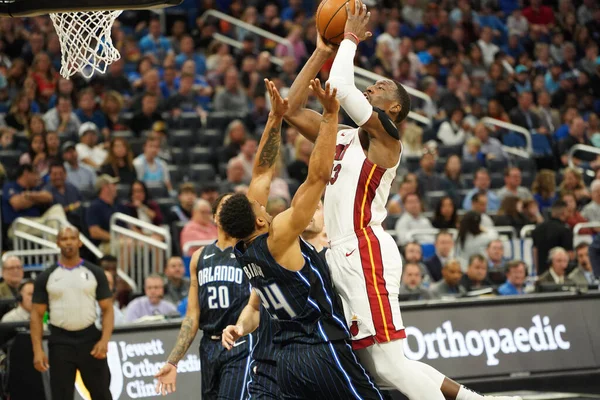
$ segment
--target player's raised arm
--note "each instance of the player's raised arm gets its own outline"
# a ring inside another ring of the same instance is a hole
[[[394,141],[399,141],[400,137],[396,124],[405,118],[410,108],[410,100],[404,88],[400,85],[390,80],[379,81],[374,85],[368,88],[365,95],[356,88],[354,78],[354,59],[359,42],[368,38],[372,35],[367,29],[370,16],[365,5],[360,6],[360,1],[356,0],[355,12],[351,12],[350,7],[346,4],[348,16],[345,27],[344,39],[341,43],[332,66],[328,83],[338,90],[338,99],[342,107],[356,124],[361,127],[372,137],[383,139],[394,145]]]
[[[306,108],[305,105],[309,92],[310,81],[314,79],[327,60],[335,54],[336,49],[332,46],[325,44],[318,33],[317,46],[315,50],[303,67],[293,83],[288,93],[289,103],[289,109],[284,116],[286,121],[291,125],[297,128],[299,132],[309,140],[315,142],[318,134],[321,121],[321,115],[316,111]]]
[[[273,220],[270,233],[267,242],[270,251],[277,262],[286,269],[299,270],[303,267],[304,261],[299,248],[299,241],[298,237],[307,226],[313,217],[325,188],[330,179],[335,150],[337,130],[337,117],[339,110],[339,103],[336,98],[336,90],[331,88],[327,84],[325,89],[321,88],[320,80],[316,79],[311,82],[311,89],[318,97],[324,108],[324,113],[321,119],[320,128],[316,144],[309,161],[308,175],[305,182],[301,185],[293,198],[289,209],[276,216]]]
[[[190,285],[188,293],[188,301],[186,314],[183,320],[175,346],[169,356],[167,362],[155,376],[158,380],[156,387],[157,393],[164,395],[176,391],[177,364],[186,353],[194,340],[199,328],[200,313],[200,309],[198,297],[198,286],[197,265],[202,249],[195,251],[190,262]]]
[[[260,299],[254,290],[252,290],[250,296],[248,303],[242,311],[235,325],[229,325],[223,330],[222,339],[222,344],[226,349],[231,350],[236,340],[243,336],[244,336],[253,332],[258,328],[260,320]]]
[[[281,127],[284,115],[288,109],[288,99],[283,99],[272,81],[265,79],[265,84],[271,100],[271,110],[262,136],[259,145],[254,162],[251,180],[247,197],[253,199],[265,207],[267,202],[271,183],[277,158],[279,155],[281,140]]]

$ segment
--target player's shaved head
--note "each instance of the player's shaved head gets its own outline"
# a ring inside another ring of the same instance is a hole
[[[57,236],[57,240],[61,239],[61,238],[65,233],[70,232],[74,233],[77,236],[79,236],[79,230],[75,226],[69,225],[67,225],[60,228],[58,233]]]

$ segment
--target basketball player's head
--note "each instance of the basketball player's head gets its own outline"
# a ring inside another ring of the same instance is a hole
[[[369,86],[364,93],[365,96],[371,105],[385,111],[397,125],[401,123],[407,116],[410,110],[411,101],[407,91],[401,84],[391,80],[380,80],[373,85]]]
[[[220,225],[219,217],[219,213],[224,202],[232,196],[232,194],[230,193],[225,193],[220,195],[219,195],[212,205],[212,212],[214,221],[217,226],[218,229],[222,229]]]
[[[311,221],[302,234],[318,234],[322,232],[324,228],[324,222],[323,205],[322,201],[320,201]]]
[[[244,240],[249,238],[256,234],[267,233],[273,218],[267,212],[265,207],[254,200],[249,199],[245,194],[237,193],[232,195],[221,204],[221,208],[218,214],[219,227],[229,236],[235,239],[240,239]]]

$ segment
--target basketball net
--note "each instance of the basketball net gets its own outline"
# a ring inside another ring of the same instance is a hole
[[[63,77],[67,78],[79,72],[86,78],[91,78],[95,71],[105,73],[108,65],[120,58],[120,53],[113,45],[111,37],[111,31],[114,21],[123,12],[119,10],[115,11],[106,10],[102,11],[88,11],[57,13],[51,13],[50,17],[58,35],[61,47],[61,66],[60,73]]]

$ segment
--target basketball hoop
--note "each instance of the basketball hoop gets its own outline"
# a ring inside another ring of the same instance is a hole
[[[120,58],[120,53],[113,45],[111,37],[111,31],[114,21],[123,11],[115,11],[105,10],[103,11],[92,11],[57,13],[51,13],[50,17],[55,27],[61,46],[61,66],[60,73],[63,77],[67,78],[79,72],[86,78],[91,78],[95,71],[105,73],[108,66]]]
[[[0,16],[17,17],[26,17],[49,14],[58,35],[61,47],[61,67],[60,72],[63,77],[67,78],[79,72],[88,79],[96,72],[105,73],[109,65],[120,58],[120,53],[113,45],[111,37],[111,30],[114,22],[123,10],[139,10],[158,9],[178,5],[184,0],[134,0],[101,0],[0,0]]]

